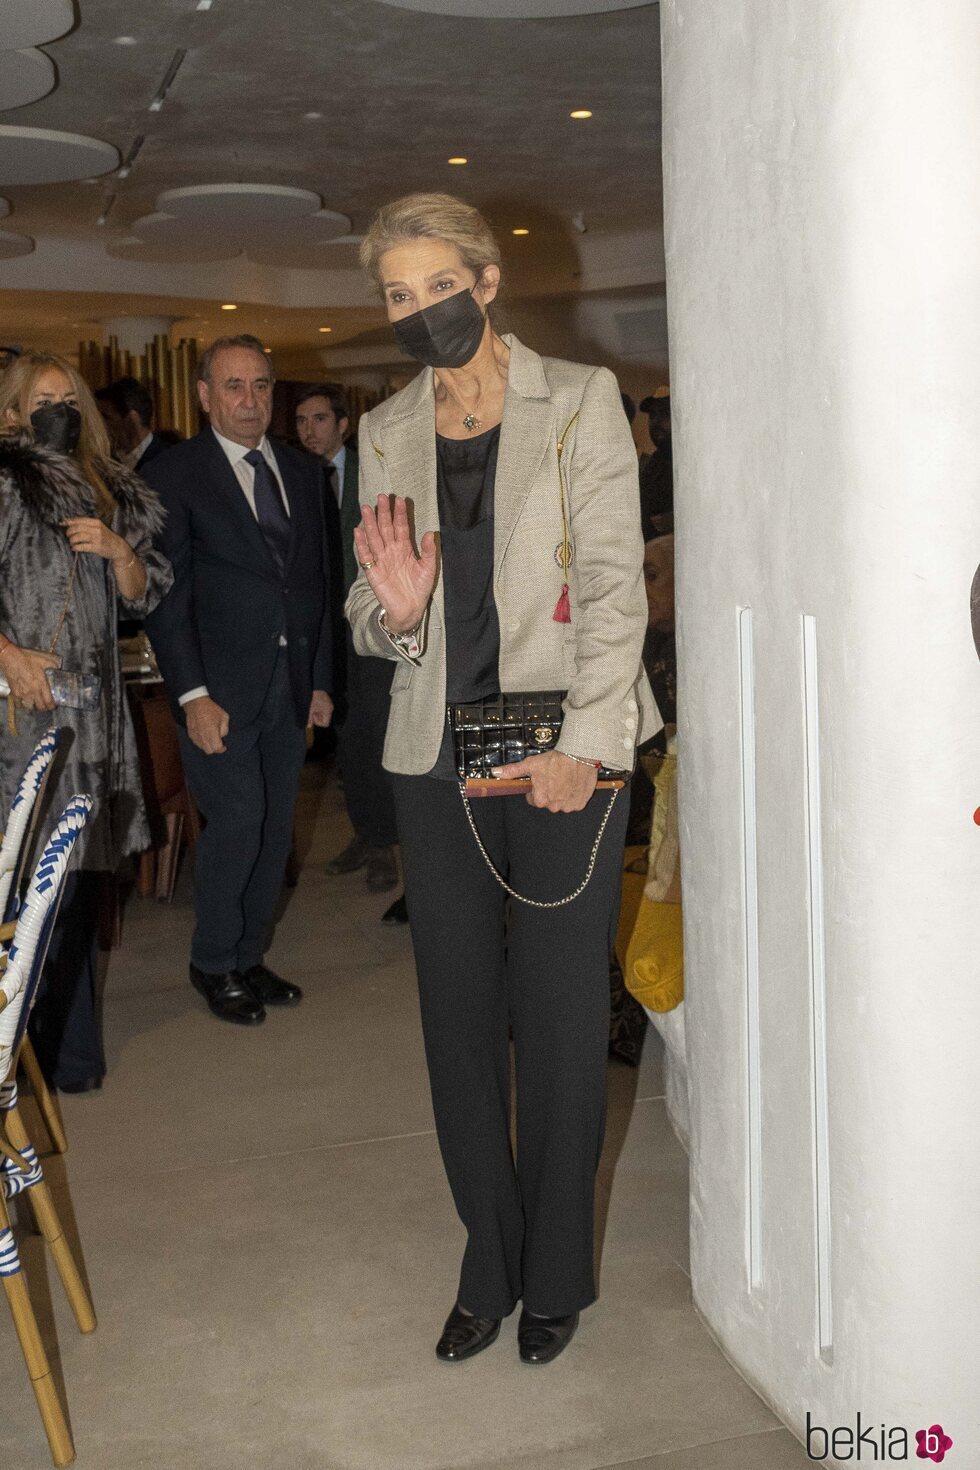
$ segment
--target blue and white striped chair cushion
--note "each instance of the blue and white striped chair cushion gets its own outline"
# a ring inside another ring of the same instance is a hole
[[[6,1079],[14,1053],[22,1038],[46,953],[48,940],[72,850],[94,804],[91,795],[76,795],[68,803],[39,859],[18,918],[15,933],[9,949],[7,969],[0,977],[0,992],[8,1003],[0,1013],[0,1079]]]
[[[31,818],[38,793],[56,750],[59,737],[59,729],[52,725],[44,734],[32,753],[13,800],[0,847],[0,923],[15,916],[9,911],[11,905],[11,886],[19,865],[23,846],[29,831]]]

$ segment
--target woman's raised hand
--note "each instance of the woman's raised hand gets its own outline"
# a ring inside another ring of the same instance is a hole
[[[405,498],[380,495],[376,507],[362,506],[362,523],[354,531],[356,553],[371,588],[386,614],[386,627],[394,634],[408,633],[416,628],[423,618],[435,584],[437,568],[437,554],[434,533],[428,532],[423,536],[417,557],[412,543]]]

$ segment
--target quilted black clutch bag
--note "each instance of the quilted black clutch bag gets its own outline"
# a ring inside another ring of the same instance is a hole
[[[494,768],[552,750],[557,746],[563,722],[563,691],[504,693],[471,703],[449,705],[449,711],[457,773],[461,782],[488,782],[502,789],[526,789],[526,782],[495,781],[491,774]],[[610,771],[603,768],[597,773],[600,785],[622,785],[629,776],[628,771]]]

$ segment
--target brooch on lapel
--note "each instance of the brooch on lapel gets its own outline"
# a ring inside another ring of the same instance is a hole
[[[560,623],[571,623],[568,577],[568,572],[572,562],[572,549],[570,541],[568,525],[567,484],[562,456],[565,442],[568,434],[579,416],[577,411],[566,426],[557,443],[557,456],[560,500],[563,534],[562,541],[555,549],[555,559],[563,575],[562,589],[553,614],[553,620]]]

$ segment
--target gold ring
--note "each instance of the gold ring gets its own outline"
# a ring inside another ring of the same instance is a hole
[[[367,562],[360,562],[359,564],[361,568],[367,570],[372,568],[376,563],[375,559]]]

